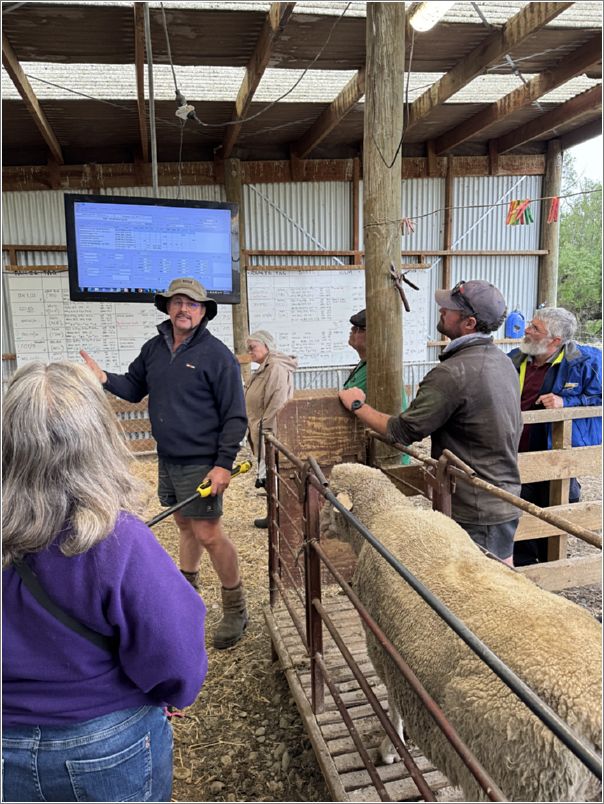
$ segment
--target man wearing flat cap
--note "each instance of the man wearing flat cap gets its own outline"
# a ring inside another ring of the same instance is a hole
[[[247,421],[239,365],[230,350],[207,330],[207,323],[217,315],[217,303],[208,297],[205,289],[197,280],[185,277],[173,280],[167,291],[155,295],[155,306],[170,318],[158,325],[158,335],[146,342],[124,376],[106,372],[83,350],[80,354],[106,390],[127,401],[138,402],[149,394],[149,414],[153,435],[157,443],[159,480],[158,493],[162,505],[171,506],[193,495],[203,479],[211,480],[211,495],[199,498],[173,514],[180,533],[180,561],[182,573],[195,588],[199,588],[199,568],[204,547],[222,584],[223,617],[213,637],[214,648],[223,649],[234,645],[243,635],[248,619],[235,546],[222,528],[222,495],[229,484],[234,461],[247,428]]]
[[[366,310],[363,309],[350,317],[351,328],[348,343],[358,354],[360,359],[344,383],[343,388],[346,389],[356,387],[361,388],[366,394],[367,388],[366,340]]]
[[[473,468],[477,475],[494,485],[516,495],[520,494],[520,480],[517,462],[517,453],[522,427],[517,376],[509,359],[493,342],[491,334],[503,323],[506,313],[505,299],[497,288],[484,280],[460,281],[451,291],[436,290],[435,299],[440,309],[440,319],[436,329],[451,340],[439,357],[441,364],[428,373],[420,384],[417,394],[406,411],[394,417],[384,414],[365,404],[365,394],[359,387],[340,391],[341,403],[370,428],[396,442],[407,445],[420,441],[431,434],[431,457],[438,459],[444,449],[448,449]],[[513,561],[513,540],[519,516],[515,506],[473,486],[458,481],[452,500],[452,516],[469,534],[475,542],[510,565]]]

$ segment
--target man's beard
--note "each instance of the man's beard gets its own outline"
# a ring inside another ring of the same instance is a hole
[[[458,336],[454,328],[447,328],[443,321],[439,319],[437,326],[437,331],[449,338],[451,340],[455,340]]]
[[[533,342],[523,341],[518,345],[521,352],[530,356],[537,356],[550,353],[551,347],[544,342]]]

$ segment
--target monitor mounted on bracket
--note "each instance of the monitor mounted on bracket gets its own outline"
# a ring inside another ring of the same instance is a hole
[[[74,301],[152,302],[156,293],[166,290],[171,280],[184,276],[196,278],[206,289],[209,296],[219,303],[236,304],[240,302],[239,218],[237,205],[230,203],[84,194],[65,194],[65,206],[70,299]]]

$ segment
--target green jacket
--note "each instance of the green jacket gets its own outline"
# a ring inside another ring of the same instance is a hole
[[[345,382],[342,388],[347,389],[356,387],[360,388],[366,395],[367,391],[367,364],[365,360],[361,360],[354,368]],[[401,410],[404,411],[408,408],[408,402],[404,386],[403,386],[401,395],[402,403]],[[408,455],[403,454],[401,457],[401,464],[406,465],[410,464],[410,459]]]

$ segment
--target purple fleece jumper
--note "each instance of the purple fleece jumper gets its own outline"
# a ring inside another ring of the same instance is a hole
[[[52,601],[96,632],[119,638],[118,654],[113,656],[63,625],[37,603],[12,567],[3,570],[3,635],[2,646],[3,688],[3,728],[20,725],[60,725],[88,720],[118,710],[147,705],[190,706],[200,690],[208,668],[204,640],[205,606],[145,524],[133,515],[122,512],[112,533],[87,552],[68,558],[61,553],[56,542],[45,551],[25,557]]]

